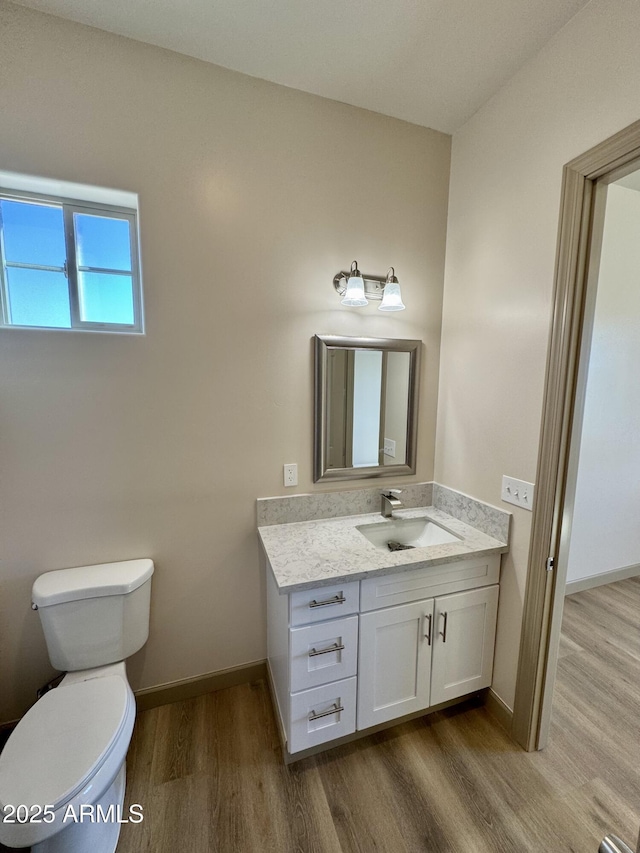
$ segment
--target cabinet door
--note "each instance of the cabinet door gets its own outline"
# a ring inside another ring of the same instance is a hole
[[[360,730],[429,707],[433,607],[433,599],[412,603],[360,615],[360,638],[359,647],[357,728]]]
[[[495,585],[437,598],[435,602],[431,692],[431,704],[435,705],[491,685],[499,586]]]

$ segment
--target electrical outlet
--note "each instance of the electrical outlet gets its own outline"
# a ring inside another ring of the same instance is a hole
[[[284,487],[292,487],[298,485],[298,480],[297,463],[289,463],[284,465]]]
[[[384,440],[384,455],[388,456],[395,459],[396,451],[396,441],[386,438]]]
[[[533,507],[534,492],[535,484],[503,475],[502,482],[501,500],[531,511]]]

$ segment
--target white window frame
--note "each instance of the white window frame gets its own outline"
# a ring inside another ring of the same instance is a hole
[[[64,267],[48,266],[37,264],[7,262],[4,246],[4,237],[2,217],[0,212],[0,327],[11,329],[38,329],[52,331],[85,331],[136,334],[143,334],[143,309],[136,209],[103,203],[0,187],[0,200],[18,201],[62,208],[66,259]],[[10,316],[6,267],[34,269],[63,273],[66,277],[69,295],[71,327],[24,325],[11,323]],[[129,220],[131,271],[83,266],[78,266],[77,262],[74,213]],[[133,324],[106,323],[83,321],[80,315],[80,304],[78,286],[78,272],[88,272],[131,276],[134,320]]]

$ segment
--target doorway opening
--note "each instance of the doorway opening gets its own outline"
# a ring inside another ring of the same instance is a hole
[[[542,749],[547,742],[571,545],[571,527],[577,520],[581,429],[587,401],[588,370],[597,308],[597,282],[603,256],[607,202],[625,191],[636,193],[623,183],[640,167],[640,121],[564,166],[554,297],[537,476],[535,502],[512,734],[528,750]],[[592,564],[589,571],[598,575]],[[590,375],[596,376],[602,365]]]

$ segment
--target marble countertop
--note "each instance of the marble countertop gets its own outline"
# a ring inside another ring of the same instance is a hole
[[[258,527],[259,536],[273,572],[279,591],[283,594],[307,588],[328,585],[347,580],[360,580],[375,574],[388,574],[508,551],[508,545],[434,507],[430,506],[394,511],[394,518],[403,519],[420,517],[429,519],[459,537],[459,541],[393,552],[388,552],[377,548],[357,530],[358,526],[386,522],[380,513],[374,513]]]

